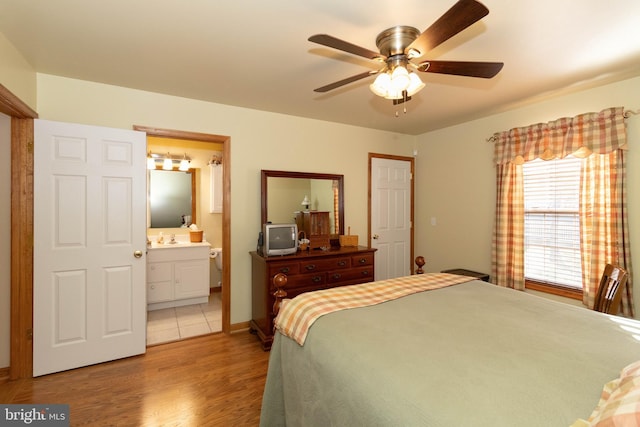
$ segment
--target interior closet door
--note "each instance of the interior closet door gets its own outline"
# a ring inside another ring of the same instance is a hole
[[[411,263],[411,236],[412,230],[411,217],[412,205],[411,198],[412,180],[411,165],[410,161],[383,158],[371,158],[371,247],[377,249],[375,256],[375,280],[382,280],[409,275]]]
[[[144,353],[146,345],[146,308],[145,280],[146,270],[146,135],[142,132],[46,121],[34,120],[34,288],[33,375],[37,376]]]

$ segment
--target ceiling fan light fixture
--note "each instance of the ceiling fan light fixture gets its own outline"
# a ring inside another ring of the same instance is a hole
[[[386,99],[403,99],[405,90],[408,96],[412,96],[426,86],[421,80],[418,75],[412,72],[408,72],[404,66],[398,66],[394,68],[393,72],[387,71],[379,74],[370,86],[370,90],[375,94]]]
[[[383,72],[378,75],[374,81],[370,86],[370,90],[376,95],[382,97],[386,97],[391,78],[387,72]]]
[[[408,87],[406,88],[408,96],[412,96],[421,90],[425,87],[425,83],[423,83],[419,76],[415,73],[411,72],[409,75],[410,82]]]
[[[391,89],[390,89],[385,97],[385,99],[394,100],[403,99],[404,97],[404,91],[399,91]]]
[[[409,73],[404,66],[396,66],[393,70],[391,74],[391,83],[390,87],[395,91],[399,91],[401,92],[409,87],[410,82]]]

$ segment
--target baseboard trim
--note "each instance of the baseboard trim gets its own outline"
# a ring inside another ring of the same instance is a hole
[[[245,322],[238,323],[232,324],[230,326],[230,333],[235,333],[249,330],[249,320]]]
[[[10,367],[6,367],[4,368],[0,368],[0,383],[3,383],[9,380]]]

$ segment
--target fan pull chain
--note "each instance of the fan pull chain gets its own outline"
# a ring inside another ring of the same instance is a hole
[[[403,114],[406,114],[407,113],[406,104],[405,105],[403,108]],[[399,117],[399,113],[397,110],[395,113],[395,117],[397,118]]]

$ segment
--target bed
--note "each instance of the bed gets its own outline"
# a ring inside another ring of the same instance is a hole
[[[271,351],[261,413],[262,426],[489,426],[582,426],[597,407],[601,409],[612,390],[603,391],[604,384],[619,385],[622,370],[640,359],[640,322],[604,314],[501,287],[468,277],[432,273],[402,278],[404,293],[357,308],[316,310],[317,303],[297,302],[304,294],[284,303],[276,321],[277,330]],[[391,285],[392,280],[346,287],[364,294]],[[335,299],[336,289],[309,293],[309,300]],[[298,317],[305,309],[315,313],[303,322]],[[430,283],[444,280],[447,284],[431,288]],[[303,332],[294,328],[309,322]],[[352,302],[356,299],[350,294],[346,299]]]

